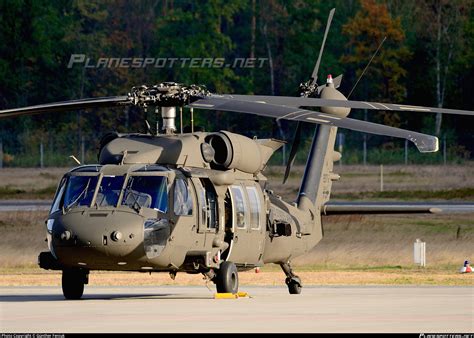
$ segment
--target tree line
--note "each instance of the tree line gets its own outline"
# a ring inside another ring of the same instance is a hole
[[[426,0],[420,1],[398,0],[336,0],[332,1],[302,0],[285,1],[281,0],[206,0],[197,2],[184,0],[106,1],[62,0],[0,0],[0,108],[4,109],[57,101],[102,96],[126,95],[133,86],[168,81],[206,85],[212,92],[225,93],[281,95],[298,95],[298,85],[310,78],[321,45],[328,14],[332,7],[336,10],[324,51],[319,72],[319,83],[323,83],[327,75],[343,75],[340,91],[353,100],[390,102],[473,110],[474,104],[474,64],[474,2],[470,0]],[[45,114],[0,120],[0,135],[4,165],[29,165],[28,161],[19,160],[30,154],[37,154],[40,144],[50,156],[57,155],[54,164],[67,164],[69,154],[79,154],[85,141],[87,157],[92,162],[102,134],[112,130],[123,132],[146,132],[145,119],[154,125],[157,117],[153,110],[143,111],[133,108],[120,108]],[[472,158],[474,153],[472,117],[425,115],[413,112],[396,113],[352,111],[352,117],[437,135],[451,140],[452,152],[466,159]],[[289,122],[278,124],[268,119],[221,112],[196,112],[195,123],[205,130],[225,129],[251,136],[284,138],[291,142],[295,125]],[[403,141],[369,135],[368,142],[380,149],[394,150],[404,148]],[[362,138],[361,134],[344,131],[345,149],[360,149]],[[354,86],[382,41],[382,45],[361,80]],[[307,147],[314,127],[305,126],[304,131]],[[161,66],[144,63],[151,59],[169,62]],[[111,59],[119,59],[126,64],[117,63],[107,64]],[[184,124],[190,123],[188,117],[183,119]]]

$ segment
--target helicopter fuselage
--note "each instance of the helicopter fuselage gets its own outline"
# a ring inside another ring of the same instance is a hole
[[[319,210],[302,210],[263,188],[267,178],[260,172],[279,143],[274,140],[254,140],[230,133],[196,133],[179,137],[175,135],[155,137],[140,135],[117,137],[103,145],[99,158],[102,164],[81,166],[69,171],[60,182],[47,222],[47,234],[51,257],[39,263],[43,268],[60,270],[77,268],[85,270],[159,271],[201,273],[217,268],[225,261],[234,262],[240,271],[270,263],[284,263],[312,248],[322,237]],[[185,161],[181,164],[136,163],[141,162],[171,162],[168,153],[173,153],[177,162]],[[255,158],[254,162],[242,161],[246,167],[239,167],[239,158]],[[206,161],[206,151],[213,153],[213,162]],[[236,155],[242,143],[250,155],[244,151]]]

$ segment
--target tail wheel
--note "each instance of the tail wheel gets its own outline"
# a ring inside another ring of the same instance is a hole
[[[300,294],[302,289],[301,282],[297,280],[293,279],[288,282],[287,283],[287,284],[289,291],[290,294]]]
[[[236,265],[232,262],[226,261],[221,264],[219,270],[217,271],[217,275],[215,280],[216,284],[216,288],[218,293],[229,293],[236,294],[238,291],[238,273]]]
[[[83,271],[79,270],[63,270],[62,277],[62,286],[63,294],[66,299],[72,300],[76,300],[81,298],[83,294],[84,288],[85,283],[86,285],[87,277],[87,273]]]

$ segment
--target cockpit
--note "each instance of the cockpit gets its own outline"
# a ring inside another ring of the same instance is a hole
[[[52,205],[50,214],[62,209],[66,211],[79,207],[94,207],[98,209],[107,208],[127,207],[137,211],[143,208],[153,209],[161,213],[167,213],[168,209],[168,188],[169,182],[167,172],[169,173],[168,169],[158,166],[145,166],[130,170],[125,174],[113,174],[109,173],[105,170],[101,170],[101,166],[85,166],[72,171],[66,174],[61,181]],[[187,188],[185,193],[188,193]]]
[[[54,226],[56,233],[55,240],[60,251],[69,245],[80,245],[106,251],[108,255],[122,245],[120,255],[124,255],[125,250],[133,251],[136,247],[130,246],[131,241],[136,240],[138,231],[143,231],[143,245],[148,259],[158,257],[164,249],[173,230],[181,222],[187,223],[194,222],[199,209],[206,218],[212,216],[217,221],[215,203],[211,213],[207,211],[207,202],[200,199],[205,190],[199,185],[199,195],[196,195],[192,180],[178,170],[172,170],[159,165],[144,165],[136,164],[122,166],[112,165],[95,165],[78,167],[65,174],[59,185],[51,209],[47,227],[50,244]],[[216,222],[209,222],[209,227],[216,229]],[[51,253],[55,249],[50,245]],[[74,241],[66,242],[73,237]],[[194,196],[200,196],[199,200]]]

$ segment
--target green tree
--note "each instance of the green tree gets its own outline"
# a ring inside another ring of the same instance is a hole
[[[416,30],[419,36],[426,39],[425,47],[434,63],[431,72],[434,78],[432,90],[435,92],[436,106],[440,108],[444,106],[447,91],[452,81],[449,81],[452,69],[453,62],[463,53],[465,42],[464,29],[470,13],[470,9],[474,6],[472,0],[460,0],[456,1],[440,0],[424,0],[417,3],[418,7],[416,13],[419,20]],[[435,134],[439,136],[442,122],[442,114],[436,114],[435,129]]]

